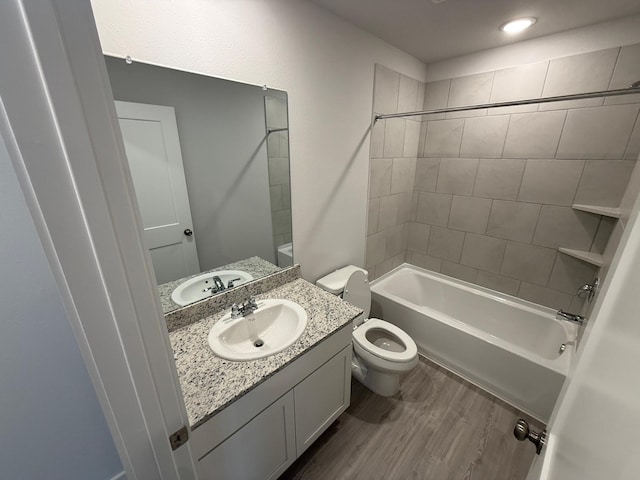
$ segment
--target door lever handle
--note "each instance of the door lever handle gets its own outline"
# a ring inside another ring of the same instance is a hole
[[[537,432],[530,430],[528,423],[523,419],[519,419],[516,423],[514,430],[514,435],[517,440],[522,441],[528,440],[532,442],[536,447],[536,454],[539,455],[542,449],[546,442],[547,433],[545,429],[541,432]]]

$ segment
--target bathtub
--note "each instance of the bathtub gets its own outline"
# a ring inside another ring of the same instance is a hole
[[[383,319],[403,329],[414,339],[421,354],[541,421],[547,423],[568,372],[574,350],[577,328],[569,322],[556,320],[554,310],[485,288],[407,264],[403,264],[371,283],[372,299],[372,316]],[[560,353],[562,343],[566,345],[564,352]]]

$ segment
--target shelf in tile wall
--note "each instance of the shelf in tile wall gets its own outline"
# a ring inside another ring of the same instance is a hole
[[[607,207],[594,205],[574,204],[572,206],[573,209],[596,214],[605,216],[613,218],[621,218],[621,212],[620,208],[614,207]]]
[[[572,249],[561,247],[557,249],[558,251],[565,254],[596,266],[601,268],[603,264],[603,256],[597,253]]]

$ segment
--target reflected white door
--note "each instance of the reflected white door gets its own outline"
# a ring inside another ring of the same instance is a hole
[[[549,426],[549,439],[540,457],[536,457],[527,480],[619,480],[640,478],[640,459],[638,443],[640,428],[640,299],[638,292],[640,280],[640,224],[637,205],[627,228],[628,237],[622,241],[601,293],[597,296],[590,322],[584,335],[575,368],[571,373],[553,413]]]
[[[146,245],[150,251],[158,285],[194,274],[200,271],[194,234],[175,114],[173,107],[115,101],[116,108],[144,227]]]

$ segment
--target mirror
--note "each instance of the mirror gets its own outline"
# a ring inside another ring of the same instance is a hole
[[[145,233],[145,241],[150,251],[164,313],[271,273],[293,264],[290,190],[287,97],[286,92],[135,62],[107,56],[106,62]]]

